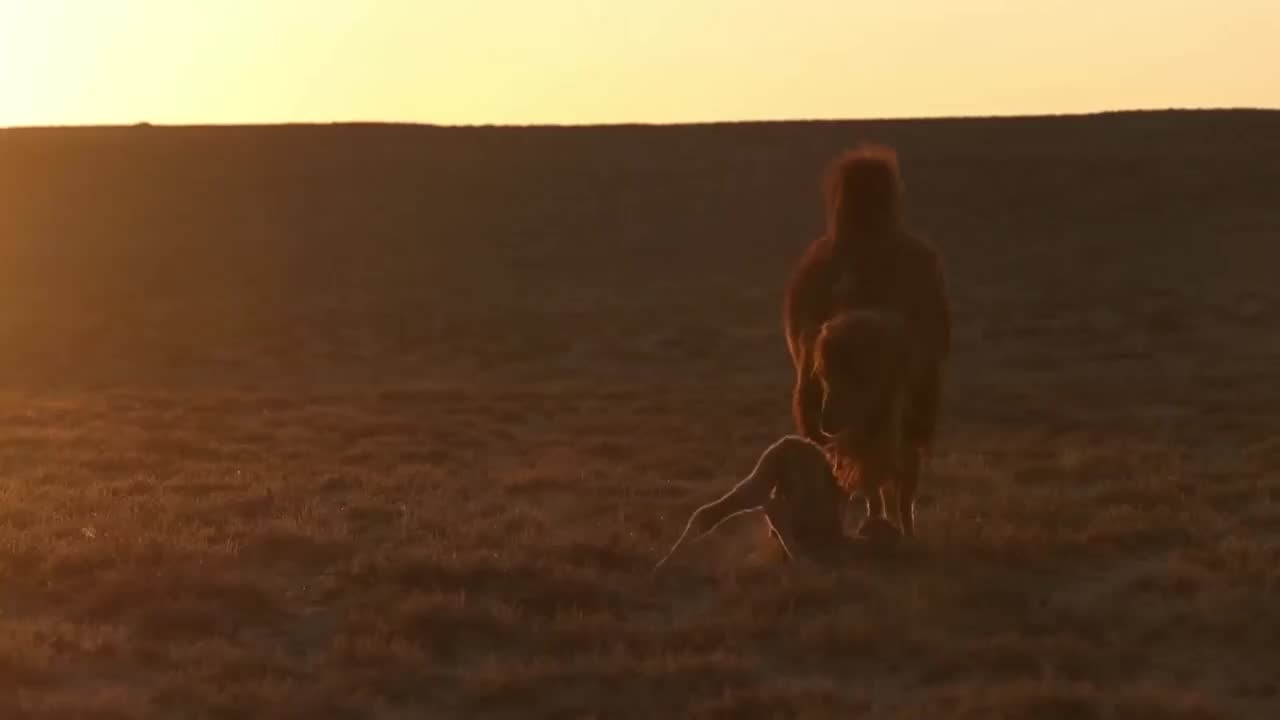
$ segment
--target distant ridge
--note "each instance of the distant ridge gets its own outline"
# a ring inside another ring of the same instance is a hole
[[[536,123],[524,124],[470,123],[446,124],[436,123],[366,120],[265,123],[155,123],[144,121],[129,124],[31,125],[0,126],[0,131],[135,129],[140,130],[163,129],[219,129],[304,128],[402,128],[516,130],[552,129],[557,130],[623,128],[701,128],[759,126],[799,126],[877,124],[917,124],[1036,121],[1149,116],[1280,114],[1280,108],[1244,107],[1209,108],[1184,108],[1173,107],[1156,109],[1129,109],[1060,113],[923,116],[898,116],[849,118],[759,119],[670,122],[628,122],[572,124],[568,123]]]

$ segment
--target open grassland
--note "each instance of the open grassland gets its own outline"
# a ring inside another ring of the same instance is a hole
[[[1280,715],[1280,113],[1156,113],[1055,119],[556,129],[361,127],[0,130],[0,718],[796,717],[801,718],[1272,718]],[[948,253],[957,332],[942,438],[921,490],[918,543],[826,574],[782,563],[757,519],[737,518],[654,582],[646,576],[693,510],[743,476],[767,444],[788,430],[790,369],[781,333],[780,294],[790,263],[820,227],[816,174],[836,150],[862,138],[893,142],[902,152],[911,220]]]

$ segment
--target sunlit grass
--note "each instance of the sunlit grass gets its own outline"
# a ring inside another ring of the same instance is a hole
[[[937,226],[954,267],[957,343],[941,442],[921,489],[918,545],[825,573],[784,565],[757,522],[741,517],[695,548],[658,583],[646,576],[695,508],[744,475],[761,450],[787,429],[788,368],[776,301],[795,242],[776,240],[810,206],[809,164],[843,129],[789,129],[793,141],[743,150],[761,129],[709,130],[609,144],[670,182],[652,186],[558,136],[494,134],[382,143],[359,135],[244,144],[241,155],[183,138],[181,158],[140,169],[151,139],[110,161],[107,140],[86,134],[0,141],[14,164],[0,167],[5,202],[0,317],[0,717],[832,717],[1191,718],[1268,717],[1280,702],[1274,668],[1280,665],[1280,482],[1275,474],[1276,340],[1257,329],[1280,310],[1267,259],[1275,243],[1193,233],[1204,210],[1168,198],[1200,197],[1230,225],[1271,217],[1222,178],[1259,178],[1278,167],[1272,147],[1235,132],[1216,172],[1161,172],[1170,140],[1115,122],[1128,143],[1152,136],[1142,163],[1105,143],[1049,174],[1019,176],[1016,159],[975,170],[969,129],[932,128],[914,207]],[[1106,186],[1084,183],[1071,198],[1057,190],[1091,174],[1094,162],[1129,169],[1151,186],[1120,202],[1170,207],[1135,221]],[[1124,282],[1139,246],[1160,249],[1159,294]],[[1195,253],[1208,236],[1251,261],[1209,278]],[[498,142],[521,173],[467,176]],[[780,169],[766,188],[728,183],[741,163]],[[1022,152],[1059,152],[1060,134],[1030,127]],[[452,158],[460,174],[443,183],[425,156]],[[22,245],[17,230],[65,238],[65,246]],[[320,150],[350,147],[346,160],[310,166]],[[500,212],[467,207],[475,198],[514,198]],[[1244,287],[1255,287],[1248,317],[1230,310]],[[1095,232],[1116,251],[1112,264],[1095,260]],[[1144,299],[1156,294],[1170,322],[1154,322]],[[361,142],[400,149],[378,163]],[[1042,245],[1046,217],[1067,228]],[[1197,136],[1187,118],[1166,131]],[[82,258],[115,259],[108,272]],[[725,245],[754,247],[725,259]]]

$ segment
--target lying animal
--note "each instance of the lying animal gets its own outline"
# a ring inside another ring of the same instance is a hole
[[[916,484],[900,482],[911,448],[904,440],[904,419],[908,410],[911,345],[901,316],[891,310],[880,309],[844,311],[823,324],[815,342],[813,375],[821,391],[819,425],[826,447],[798,435],[786,435],[763,452],[751,473],[720,498],[695,510],[676,544],[654,569],[659,572],[684,545],[713,531],[726,519],[742,512],[763,510],[773,538],[780,542],[789,558],[829,559],[847,550],[854,541],[843,533],[843,511],[852,495],[866,496],[869,514],[859,532],[860,539],[878,546],[892,543],[903,531],[886,517],[884,494],[896,489],[900,521],[910,516]]]
[[[720,498],[704,505],[694,511],[680,537],[668,553],[654,568],[654,574],[662,571],[681,549],[714,530],[728,518],[746,512],[763,511],[772,537],[780,543],[788,558],[799,558],[822,563],[838,558],[854,545],[869,541],[874,543],[893,540],[897,532],[879,535],[874,532],[863,538],[849,538],[843,532],[843,510],[849,504],[823,448],[800,436],[788,435],[769,446],[761,455],[751,473]]]

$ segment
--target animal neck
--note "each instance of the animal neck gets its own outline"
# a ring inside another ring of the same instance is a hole
[[[865,272],[883,273],[888,270],[897,238],[893,233],[859,233],[833,238],[831,255],[840,274],[847,274],[857,278]]]
[[[831,209],[828,219],[828,232],[837,245],[858,246],[883,242],[894,237],[902,225],[901,214],[896,206],[859,206],[854,203],[841,203]]]

